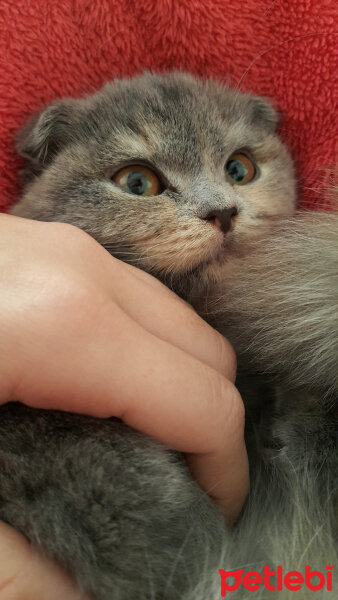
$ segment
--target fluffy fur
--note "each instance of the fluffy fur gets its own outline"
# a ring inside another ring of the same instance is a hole
[[[300,213],[296,217],[283,220],[272,227],[268,235],[252,243],[244,257],[233,258],[225,276],[214,284],[210,284],[204,299],[197,290],[200,311],[231,339],[243,363],[256,371],[277,375],[294,386],[309,386],[311,390],[327,395],[336,394],[338,389],[338,310],[338,214],[318,213]],[[194,302],[193,291],[189,301]]]
[[[90,418],[30,409],[14,404],[0,408],[0,515],[72,573],[80,586],[99,600],[152,600],[206,600],[220,597],[219,568],[256,570],[281,564],[286,569],[303,569],[306,564],[323,571],[327,562],[337,564],[337,404],[337,319],[335,310],[337,291],[337,215],[292,216],[295,210],[295,185],[291,159],[275,132],[277,115],[269,102],[230,90],[212,82],[202,82],[178,73],[161,77],[148,75],[129,81],[117,81],[86,100],[64,100],[48,107],[27,125],[18,142],[18,150],[27,160],[25,194],[13,212],[30,218],[70,222],[86,230],[113,254],[155,274],[193,304],[199,312],[233,341],[241,366],[238,383],[247,407],[247,442],[251,472],[251,492],[235,529],[225,530],[217,509],[190,478],[182,457],[141,436],[115,420],[101,421]],[[163,194],[146,198],[128,193],[111,182],[111,171],[136,160],[151,165],[168,183]],[[232,186],[224,181],[224,165],[230,154],[244,148],[257,163],[258,177],[246,186]],[[206,218],[210,211],[235,206],[238,211],[226,236]],[[241,589],[228,595],[242,600],[252,594]],[[263,589],[255,598],[270,598]],[[281,600],[289,598],[291,592],[279,593]],[[298,597],[309,598],[310,591],[304,590]]]

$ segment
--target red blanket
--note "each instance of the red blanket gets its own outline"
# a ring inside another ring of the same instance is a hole
[[[21,165],[13,149],[14,134],[30,114],[48,101],[65,95],[78,96],[99,88],[104,82],[117,76],[133,75],[147,69],[159,71],[174,69],[188,70],[196,74],[211,75],[228,81],[241,89],[272,97],[285,115],[281,133],[296,159],[302,207],[313,208],[328,204],[324,192],[332,180],[337,156],[338,120],[337,102],[338,92],[338,0],[56,0],[0,0],[0,209],[4,210],[14,202],[20,192],[17,172]]]

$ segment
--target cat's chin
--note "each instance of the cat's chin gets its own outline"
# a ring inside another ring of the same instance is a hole
[[[160,275],[160,279],[166,282],[166,285],[175,289],[178,285],[182,294],[182,289],[186,290],[197,285],[208,285],[211,281],[216,282],[222,280],[231,266],[231,258],[238,253],[229,239],[225,239],[214,251],[211,256],[209,255],[205,258],[200,259],[198,262],[192,261],[192,263],[188,268],[178,269],[168,277],[168,273]]]
[[[171,253],[164,241],[157,251],[157,256],[153,252],[151,257],[146,257],[146,249],[142,250],[145,254],[142,268],[157,277],[169,287],[175,290],[185,290],[197,284],[208,286],[208,284],[224,280],[230,272],[234,258],[242,257],[248,254],[253,243],[262,237],[267,229],[267,224],[263,221],[253,227],[246,227],[242,225],[234,224],[230,231],[224,234],[219,229],[209,226],[198,229],[193,239],[194,245],[190,244],[192,236],[189,237],[186,244],[184,239],[179,238],[179,243],[175,246],[176,238],[170,238]],[[140,266],[139,262],[134,264],[132,259],[130,262],[136,266]]]
[[[253,239],[247,237],[242,235],[234,235],[232,232],[224,236],[223,242],[216,248],[213,253],[206,258],[199,261],[198,264],[192,265],[190,269],[185,272],[185,276],[188,285],[189,280],[195,285],[197,280],[201,284],[208,287],[210,283],[216,284],[222,281],[230,275],[233,269],[234,258],[243,257],[249,253],[252,245]],[[184,279],[181,272],[180,279]]]

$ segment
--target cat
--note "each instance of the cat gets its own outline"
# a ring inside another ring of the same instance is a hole
[[[128,80],[114,80],[100,92],[81,100],[67,99],[56,101],[30,120],[18,137],[18,153],[26,159],[24,195],[11,213],[32,219],[72,223],[88,232],[114,256],[152,273],[193,305],[200,314],[233,342],[239,361],[238,385],[246,405],[246,436],[251,472],[251,491],[236,526],[227,529],[217,507],[191,478],[183,457],[140,434],[115,419],[104,420],[52,411],[39,411],[13,402],[0,407],[0,518],[16,528],[45,553],[59,562],[95,600],[215,600],[220,597],[221,579],[217,569],[263,571],[264,566],[303,570],[308,565],[325,573],[325,565],[337,564],[337,313],[337,214],[296,214],[296,180],[291,157],[277,135],[278,115],[270,102],[211,80],[203,81],[182,73],[159,75],[147,74]],[[253,596],[242,586],[228,596],[242,600]],[[275,595],[261,586],[255,597],[261,599]],[[311,593],[303,586],[297,597],[307,599]],[[294,596],[285,588],[278,597],[284,600]]]

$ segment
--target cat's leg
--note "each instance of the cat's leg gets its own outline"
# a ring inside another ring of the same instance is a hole
[[[216,507],[191,479],[181,456],[133,431],[117,420],[106,421],[58,412],[30,409],[18,404],[8,404],[0,408],[0,518],[16,528],[47,555],[55,559],[75,577],[80,587],[92,594],[95,600],[129,600],[134,597],[140,600],[178,600],[197,582],[206,569],[216,569],[224,528],[223,521]]]

